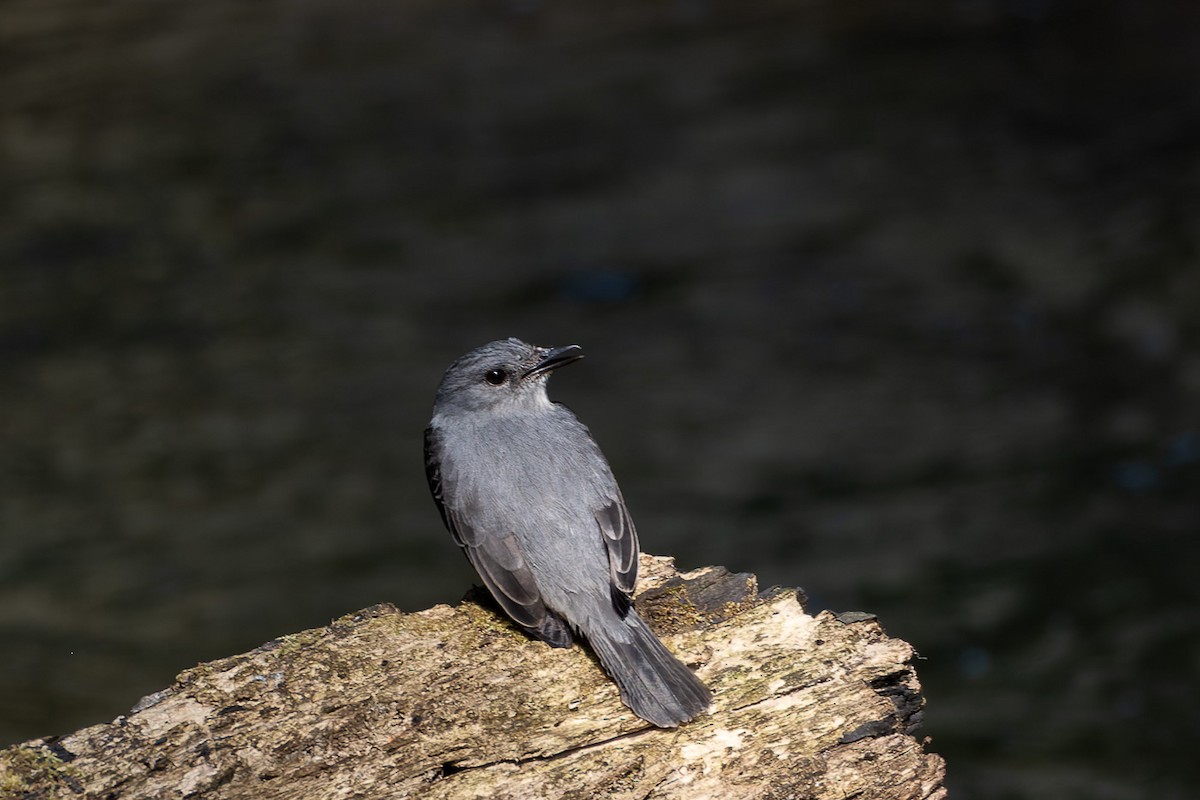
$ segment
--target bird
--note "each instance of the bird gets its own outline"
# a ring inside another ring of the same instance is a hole
[[[578,638],[587,643],[618,688],[622,700],[637,716],[659,728],[675,728],[710,708],[712,696],[705,684],[667,649],[634,608],[632,599],[638,576],[639,538],[611,468],[588,429],[565,405],[549,400],[546,383],[553,372],[584,357],[580,346],[540,347],[515,338],[487,343],[458,358],[447,368],[436,392],[432,415],[424,436],[426,472],[430,489],[444,524],[503,611],[521,630],[555,648],[570,648]]]

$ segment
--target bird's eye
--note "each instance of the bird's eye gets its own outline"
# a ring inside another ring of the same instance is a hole
[[[494,386],[498,386],[504,383],[508,377],[508,373],[502,369],[490,369],[484,376],[486,381]]]

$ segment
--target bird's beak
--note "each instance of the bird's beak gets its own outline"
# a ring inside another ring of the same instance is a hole
[[[577,345],[569,345],[564,347],[552,348],[538,348],[539,362],[523,374],[522,378],[526,379],[548,373],[558,368],[579,360],[583,357],[582,348]]]

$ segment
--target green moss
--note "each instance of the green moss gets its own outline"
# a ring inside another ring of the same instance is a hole
[[[310,629],[278,638],[279,646],[273,650],[272,654],[279,658],[285,658],[294,654],[300,650],[320,640],[325,633],[325,629]]]
[[[519,637],[520,635],[513,624],[494,610],[469,602],[463,602],[456,609],[466,617],[468,625],[462,626],[459,620],[453,617],[444,621],[443,628],[459,644],[468,648],[478,647],[497,636]],[[469,642],[463,640],[464,634],[473,634],[478,638]]]
[[[0,752],[0,800],[25,796],[37,792],[41,794],[65,785],[79,786],[79,771],[45,748],[19,745]]]
[[[657,591],[650,602],[638,606],[638,610],[654,623],[655,630],[661,634],[675,633],[700,627],[706,622],[708,616],[695,606],[690,597],[686,586],[680,584],[661,588]]]

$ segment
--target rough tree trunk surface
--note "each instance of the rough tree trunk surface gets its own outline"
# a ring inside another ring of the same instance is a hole
[[[169,688],[143,699],[129,715],[61,737],[38,739],[0,751],[0,797],[176,798],[521,798],[943,798],[944,763],[911,736],[923,705],[909,644],[888,637],[870,615],[805,614],[796,591],[757,592],[756,578],[710,567],[678,575],[669,559],[643,556],[638,607],[675,653],[698,670],[715,695],[712,712],[676,730],[657,730],[630,713],[586,649],[557,650],[526,638],[489,607],[470,601],[408,614],[385,603],[342,618],[326,627],[279,638],[250,652],[187,669]]]

